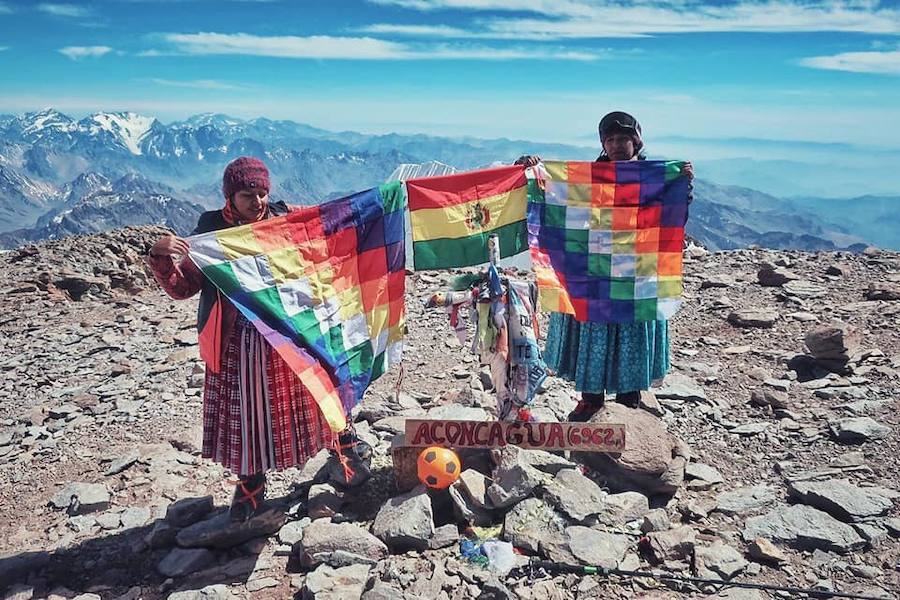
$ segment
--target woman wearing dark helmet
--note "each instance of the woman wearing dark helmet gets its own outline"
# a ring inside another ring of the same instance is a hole
[[[551,313],[544,360],[561,377],[574,382],[576,390],[582,392],[582,398],[568,417],[568,421],[586,421],[604,405],[606,392],[616,393],[616,401],[634,407],[638,405],[641,390],[648,389],[652,381],[665,375],[670,366],[669,353],[668,322],[663,320],[619,324],[598,322],[578,322],[571,314]],[[603,116],[598,126],[602,150],[596,161],[621,161],[644,160],[642,132],[639,122],[628,113],[616,111]],[[522,156],[516,163],[531,166],[539,163],[540,157]],[[693,172],[691,164],[686,163],[684,173],[692,180]]]

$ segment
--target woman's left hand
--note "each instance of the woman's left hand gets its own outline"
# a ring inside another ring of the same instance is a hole
[[[683,165],[682,170],[683,174],[687,176],[689,180],[693,180],[694,174],[692,163],[688,161]]]

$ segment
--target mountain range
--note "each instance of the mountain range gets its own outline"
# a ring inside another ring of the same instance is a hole
[[[401,166],[436,161],[464,170],[511,161],[523,153],[587,161],[597,156],[594,148],[503,139],[458,138],[401,134],[369,135],[351,131],[333,132],[298,123],[261,118],[245,120],[218,114],[203,114],[166,125],[154,118],[130,112],[96,113],[77,120],[52,109],[18,115],[0,115],[0,246],[9,248],[33,241],[94,232],[125,225],[163,224],[182,234],[189,232],[201,211],[221,205],[220,178],[224,165],[234,157],[247,154],[264,157],[273,177],[273,198],[297,204],[308,204],[338,197],[382,183]],[[785,200],[745,187],[719,185],[701,178],[696,181],[688,233],[712,249],[737,248],[752,244],[769,247],[814,250],[856,247],[873,240],[892,248],[900,244],[889,232],[876,239],[864,236],[866,228],[880,223],[850,223],[839,213],[821,213],[814,198]],[[897,205],[898,197],[878,198],[882,206]]]

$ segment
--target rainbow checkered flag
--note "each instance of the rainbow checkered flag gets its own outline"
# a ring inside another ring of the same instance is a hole
[[[190,237],[190,256],[203,273],[225,294],[283,358],[314,397],[333,432],[346,427],[346,415],[361,399],[368,384],[401,359],[404,316],[405,266],[405,197],[401,183],[395,182],[316,206],[301,207],[285,216]]]
[[[541,307],[547,311],[571,314],[580,322],[626,323],[670,318],[679,309],[682,290],[682,250],[689,195],[689,179],[682,174],[683,161],[556,162],[547,161],[537,170],[538,176],[529,181],[528,226],[532,262],[540,292]]]

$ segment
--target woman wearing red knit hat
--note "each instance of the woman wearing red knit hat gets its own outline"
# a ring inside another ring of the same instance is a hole
[[[263,507],[267,471],[302,465],[323,448],[333,447],[332,434],[315,401],[288,366],[254,327],[212,283],[187,256],[189,245],[186,239],[166,235],[150,248],[149,263],[155,277],[164,290],[174,299],[185,299],[200,293],[198,320],[200,353],[206,365],[203,410],[203,456],[221,464],[238,476],[230,513],[233,520],[247,520]],[[192,235],[254,222],[287,214],[292,209],[284,203],[269,201],[270,182],[268,169],[260,159],[241,156],[228,164],[224,172],[222,189],[225,201],[222,209],[202,213]],[[355,435],[349,430],[339,436],[359,480],[368,474],[362,442],[357,445]],[[184,258],[175,263],[176,254]]]

